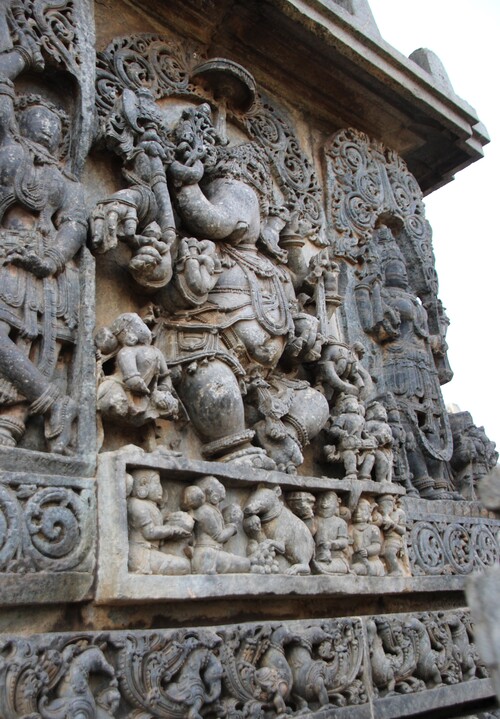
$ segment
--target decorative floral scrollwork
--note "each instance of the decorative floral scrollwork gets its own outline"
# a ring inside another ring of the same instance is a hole
[[[471,544],[475,551],[474,556],[474,564],[480,568],[487,566],[492,566],[498,561],[500,554],[498,543],[495,535],[487,525],[475,525],[471,534]]]
[[[468,574],[476,569],[494,565],[500,556],[500,549],[496,534],[499,524],[496,520],[470,519],[465,518],[447,523],[441,521],[415,521],[411,530],[409,540],[409,553],[413,574]]]
[[[445,556],[445,548],[441,537],[436,527],[432,524],[428,522],[416,522],[413,527],[410,536],[410,540],[412,551],[410,554],[418,566],[424,569],[426,574],[441,574],[445,566],[446,561]]]
[[[82,62],[80,42],[75,15],[75,5],[73,0],[25,0],[22,6],[15,10],[16,19],[23,31],[27,31],[37,38],[44,56],[49,58],[57,64],[67,67],[73,74],[78,75],[78,70]]]
[[[89,548],[90,534],[88,526],[88,509],[85,499],[72,490],[64,487],[46,487],[35,492],[25,505],[25,552],[33,561],[37,567],[46,569],[55,568],[59,571],[72,568],[81,562]]]
[[[190,75],[193,69],[196,55],[194,47],[188,47],[152,34],[130,36],[116,40],[108,46],[106,50],[98,55],[97,66],[97,107],[102,117],[112,109],[115,99],[124,88],[136,89],[146,86],[156,98],[168,96],[173,93],[182,94],[188,90]]]
[[[443,539],[444,541],[446,554],[450,564],[457,573],[462,574],[467,574],[472,570],[474,549],[471,544],[471,538],[469,533],[464,525],[455,524],[447,527],[445,531]]]
[[[254,109],[245,120],[246,127],[253,138],[263,145],[271,157],[278,176],[279,185],[285,196],[285,201],[292,215],[296,216],[297,222],[302,225],[312,241],[321,246],[328,243],[322,233],[323,217],[321,191],[312,165],[301,150],[299,142],[291,127],[272,105],[268,98],[260,97]]]

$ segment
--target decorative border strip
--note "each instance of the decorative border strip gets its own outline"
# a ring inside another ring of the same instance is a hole
[[[276,623],[256,623],[209,628],[41,635],[30,637],[0,636],[0,714],[6,719],[19,719],[26,716],[52,719],[59,716],[118,717],[177,719],[207,715],[235,719],[283,714],[298,715],[308,711],[314,715],[365,716],[395,716],[403,700],[407,717],[413,704],[398,694],[420,693],[417,711],[424,704],[443,707],[455,705],[459,695],[462,701],[490,697],[494,694],[471,640],[471,624],[466,610],[448,612]]]

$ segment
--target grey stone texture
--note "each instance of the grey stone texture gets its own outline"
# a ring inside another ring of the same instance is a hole
[[[437,57],[425,49],[405,58],[383,41],[366,0],[145,0],[141,1],[5,0],[0,9],[0,711],[1,719],[213,719],[268,719],[281,715],[386,719],[442,710],[452,713],[492,712],[498,671],[495,622],[486,617],[496,595],[472,574],[498,563],[498,493],[487,478],[499,459],[494,445],[466,411],[448,415],[439,387],[451,378],[446,339],[448,320],[441,302],[423,196],[481,155],[488,136],[469,104],[456,96]],[[467,580],[474,614],[463,608]]]
[[[122,632],[81,633],[78,638],[64,633],[24,638],[4,635],[1,650],[0,707],[6,719],[14,719],[32,710],[31,716],[77,716],[78,711],[97,717],[153,716],[157,717],[192,716],[274,716],[286,713],[314,716],[368,717],[398,717],[401,713],[460,706],[463,701],[478,701],[491,696],[491,686],[470,639],[470,620],[465,612],[446,612],[438,614],[399,615],[300,622],[227,625],[212,628]]]

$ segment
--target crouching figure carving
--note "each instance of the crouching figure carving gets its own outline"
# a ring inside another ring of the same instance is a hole
[[[102,328],[97,334],[95,340],[98,349],[101,353],[103,366],[115,360],[114,373],[102,376],[98,390],[97,405],[104,417],[133,426],[140,426],[153,419],[177,417],[179,402],[172,393],[172,385],[169,371],[164,356],[158,348],[151,346],[152,337],[149,329],[136,313],[126,313],[121,315],[108,327]]]
[[[264,534],[269,539],[279,542],[283,549],[283,556],[288,564],[285,574],[311,574],[310,564],[314,551],[314,541],[311,533],[307,525],[286,507],[281,497],[281,491],[279,487],[268,488],[260,485],[251,495],[244,508],[244,513],[246,517],[253,515],[259,516]]]
[[[163,515],[159,505],[166,500],[162,488],[158,472],[148,469],[138,469],[127,477],[129,494],[127,501],[127,508],[129,532],[129,571],[143,574],[178,575],[190,573],[190,561],[184,556],[178,556],[173,553],[167,553],[168,541],[190,538],[194,523],[190,515],[185,512],[176,512]]]

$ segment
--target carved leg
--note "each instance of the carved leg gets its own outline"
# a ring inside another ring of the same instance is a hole
[[[77,414],[77,405],[70,397],[61,396],[57,387],[44,376],[27,356],[28,348],[23,351],[9,336],[10,327],[3,321],[0,325],[0,373],[30,403],[29,414],[46,415],[45,435],[52,452],[65,453],[70,442],[72,426]],[[27,414],[23,411],[24,416],[22,420],[18,413],[11,414],[11,419],[5,419],[1,426],[4,443],[14,447],[24,432],[24,421]],[[7,434],[10,434],[11,442],[9,442]]]
[[[346,449],[341,451],[341,454],[345,469],[346,473],[345,479],[357,479],[358,475],[357,460],[357,453],[353,450]]]
[[[225,573],[246,573],[250,572],[250,560],[247,558],[234,555],[224,551],[219,551],[216,560],[216,572],[220,574]]]
[[[192,363],[185,368],[178,389],[179,394],[187,410],[191,421],[197,433],[205,442],[203,453],[208,457],[221,456],[243,445],[249,446],[254,433],[245,429],[244,406],[239,386],[234,374],[227,364],[217,359]]]
[[[362,456],[360,464],[359,475],[358,475],[360,479],[371,479],[371,471],[375,462],[375,456],[373,452],[369,452]]]
[[[0,325],[0,374],[13,385],[20,394],[29,401],[33,403],[47,391],[50,385],[48,381],[26,355],[9,336],[10,327],[3,321]]]
[[[389,576],[402,576],[403,574],[401,568],[397,559],[397,549],[386,548],[383,555],[387,566]]]
[[[381,482],[383,481],[392,482],[392,456],[384,451],[382,450],[376,450],[375,455],[375,481]]]

